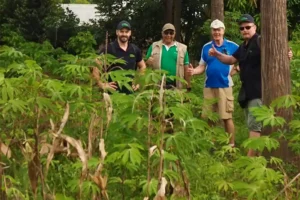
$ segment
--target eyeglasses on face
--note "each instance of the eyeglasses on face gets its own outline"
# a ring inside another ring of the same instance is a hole
[[[241,30],[239,31],[243,31],[244,29],[248,30],[251,29],[252,26],[243,26],[245,27],[242,26],[238,28]]]
[[[168,31],[164,31],[164,35],[174,35],[174,31],[170,31],[166,30]]]

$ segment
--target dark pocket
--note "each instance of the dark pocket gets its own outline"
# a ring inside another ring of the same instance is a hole
[[[238,100],[240,107],[245,108],[247,106],[247,102],[245,89],[242,85],[241,87],[238,95]]]

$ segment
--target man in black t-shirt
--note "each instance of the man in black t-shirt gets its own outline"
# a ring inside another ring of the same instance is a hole
[[[240,73],[240,77],[245,94],[245,111],[248,129],[249,129],[249,137],[260,137],[262,127],[261,123],[256,121],[254,117],[249,110],[252,107],[257,107],[262,105],[262,94],[261,71],[261,61],[260,40],[260,36],[256,32],[256,26],[254,20],[252,16],[248,14],[245,14],[240,17],[239,21],[240,31],[244,41],[239,47],[237,51],[231,56],[228,56],[217,51],[213,46],[210,50],[209,54],[218,58],[222,62],[228,64],[233,64],[239,61]],[[248,152],[248,156],[255,156],[255,151],[251,149]],[[291,59],[292,53],[290,50],[288,54],[289,59]]]
[[[110,43],[107,48],[107,53],[113,55],[117,58],[123,59],[126,62],[123,64],[118,64],[109,66],[108,71],[121,70],[135,70],[137,69],[141,71],[145,69],[146,66],[142,58],[142,54],[140,49],[135,45],[129,42],[129,39],[131,35],[131,26],[128,22],[123,20],[117,26],[116,34],[118,38],[114,42]],[[132,93],[124,87],[120,88],[117,84],[118,83],[112,82],[110,78],[108,83],[102,83],[100,80],[99,71],[97,67],[93,67],[93,76],[97,81],[100,88],[104,89],[108,89],[117,90],[122,93]],[[132,84],[132,88],[135,92],[140,86]],[[104,49],[102,49],[100,53],[104,53]]]

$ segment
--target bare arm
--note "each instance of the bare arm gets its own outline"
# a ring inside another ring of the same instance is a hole
[[[99,70],[97,67],[92,67],[92,76],[96,81],[99,86],[100,79]]]
[[[200,64],[195,68],[193,70],[193,75],[202,74],[204,73],[206,66],[202,64]]]
[[[138,68],[141,73],[143,73],[144,72],[146,68],[146,64],[145,64],[144,60],[141,60],[141,61],[137,63]]]
[[[232,67],[230,72],[230,76],[234,76],[236,74],[240,71],[239,66],[230,65],[232,66],[230,67]]]
[[[209,55],[212,56],[214,56],[223,63],[226,64],[231,65],[237,63],[237,59],[230,55],[223,54],[215,49],[215,48],[212,44],[212,48],[209,51]]]
[[[216,56],[216,58],[222,62],[222,63],[231,65],[237,63],[237,59],[232,56],[226,55],[221,53],[217,53]]]
[[[293,53],[291,48],[289,46],[288,56],[289,60],[292,60],[293,56]]]
[[[184,78],[187,82],[187,88],[191,88],[191,79],[192,75],[188,72],[192,69],[193,69],[193,68],[192,64],[188,64],[190,65],[184,65]]]
[[[108,83],[102,83],[100,79],[100,72],[98,68],[96,67],[92,67],[92,76],[96,81],[98,86],[102,89],[110,89],[114,90],[117,89],[116,83],[112,82]]]

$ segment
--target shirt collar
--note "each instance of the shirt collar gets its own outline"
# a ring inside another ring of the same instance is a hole
[[[227,43],[227,38],[226,40],[224,37],[223,42],[221,46],[218,46],[216,45],[214,40],[212,41],[213,45],[217,48],[225,47]]]
[[[172,45],[169,47],[176,46],[177,46],[177,41],[174,41],[173,45]],[[167,47],[168,46],[163,43],[163,45]]]
[[[243,45],[244,47],[248,47],[250,43],[254,40],[256,39],[254,38],[257,38],[259,36],[256,32],[250,39],[247,44],[247,46],[245,41],[244,40]]]
[[[122,49],[119,44],[117,39],[116,39],[113,44],[116,48]],[[125,51],[129,51],[128,50],[131,46],[129,42],[128,43],[127,50]]]

